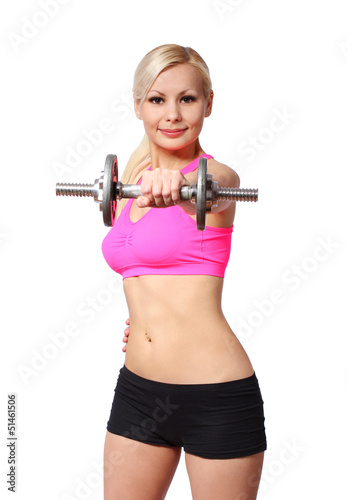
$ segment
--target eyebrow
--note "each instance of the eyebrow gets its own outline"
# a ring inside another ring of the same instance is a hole
[[[190,92],[198,92],[195,90],[191,89],[187,89],[183,91],[178,94],[178,95],[182,95]],[[165,96],[165,94],[157,90],[153,89],[148,92],[148,93],[152,92],[156,92],[161,95],[164,96]]]

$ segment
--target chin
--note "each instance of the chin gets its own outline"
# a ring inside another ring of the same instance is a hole
[[[153,141],[158,147],[169,150],[179,150],[184,148],[190,145],[198,140],[199,136],[198,135],[190,138],[185,138],[181,137],[177,138],[167,138],[164,140],[157,141]]]

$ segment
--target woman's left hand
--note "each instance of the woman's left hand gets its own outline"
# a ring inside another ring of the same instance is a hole
[[[179,191],[182,186],[191,185],[179,170],[174,170],[157,168],[152,171],[147,171],[143,174],[141,186],[142,195],[136,199],[137,206],[140,208],[153,207],[163,207],[175,205],[181,203]]]
[[[130,333],[130,318],[128,318],[125,323],[129,326],[124,330],[124,334],[123,341],[125,344],[122,349],[123,352],[126,352],[126,343],[128,342],[128,338]]]

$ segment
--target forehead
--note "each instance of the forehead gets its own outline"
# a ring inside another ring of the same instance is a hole
[[[199,73],[194,67],[189,64],[179,64],[165,70],[159,74],[157,78],[154,82],[150,90],[159,90],[161,93],[165,90],[175,92],[184,89],[194,89],[198,92],[202,92],[203,87],[201,75]]]

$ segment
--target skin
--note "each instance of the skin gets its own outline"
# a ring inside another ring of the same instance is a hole
[[[145,378],[168,383],[185,384],[217,383],[250,377],[254,372],[249,358],[224,317],[221,306],[223,277],[195,275],[145,275],[124,279],[124,290],[129,310],[123,350],[126,354],[125,363],[128,369]],[[178,193],[181,186],[196,182],[197,171],[182,175],[180,170],[204,152],[199,143],[199,137],[205,117],[210,115],[213,103],[213,92],[205,98],[200,74],[190,64],[180,64],[166,70],[160,74],[143,100],[135,105],[136,116],[142,121],[149,139],[152,169],[143,174],[141,186],[142,195],[132,203],[129,216],[132,222],[139,221],[148,210],[178,204],[187,215],[195,220],[195,206],[189,201],[181,202]],[[123,459],[120,464],[112,465],[112,473],[105,480],[105,500],[147,499],[152,500],[164,498],[180,458],[181,448],[149,445],[106,432],[104,464],[112,463],[112,454],[117,450]],[[237,459],[211,460],[185,453],[185,459],[194,500],[211,499],[255,500],[263,461],[263,453]],[[234,223],[235,203],[221,202],[206,218],[206,226],[229,227]],[[220,186],[239,187],[239,178],[234,170],[210,158],[207,169]],[[167,137],[162,130],[179,128],[185,131],[178,137]]]

